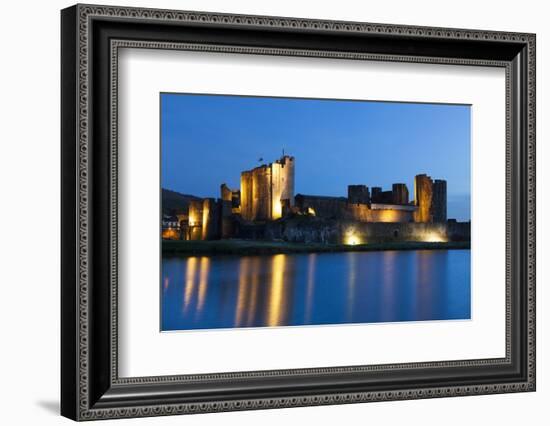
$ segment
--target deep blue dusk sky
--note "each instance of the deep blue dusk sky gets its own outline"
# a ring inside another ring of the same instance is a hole
[[[462,105],[426,104],[382,102],[320,100],[207,95],[161,94],[161,183],[163,188],[203,197],[219,197],[219,185],[225,182],[232,188],[238,189],[240,184],[240,172],[257,166],[261,157],[266,164],[282,156],[282,150],[295,157],[295,193],[319,195],[346,196],[348,184],[364,184],[370,187],[382,186],[384,190],[391,189],[391,183],[406,183],[412,200],[414,176],[421,173],[447,180],[448,200],[448,217],[463,220],[470,220],[470,107]]]

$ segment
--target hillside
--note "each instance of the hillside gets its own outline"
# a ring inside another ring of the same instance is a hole
[[[201,198],[192,195],[186,194],[182,194],[178,192],[162,188],[162,212],[166,215],[187,214],[190,201],[193,200],[198,200]]]

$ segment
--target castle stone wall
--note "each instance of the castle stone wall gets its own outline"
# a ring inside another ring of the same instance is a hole
[[[291,242],[337,244],[357,244],[412,241],[425,242],[470,241],[470,222],[429,223],[365,223],[342,219],[324,219],[318,218],[306,220],[298,218],[278,223],[268,223],[265,227],[264,238],[271,239],[280,239]]]
[[[220,187],[220,195],[221,199],[227,201],[231,201],[233,192],[224,182]]]
[[[414,213],[412,205],[410,210],[406,210],[400,206],[396,206],[396,208],[392,208],[390,203],[387,209],[371,209],[372,205],[365,204],[349,203],[347,199],[343,197],[329,197],[304,195],[300,194],[296,196],[296,206],[301,211],[306,213],[312,210],[317,217],[328,219],[341,219],[354,220],[364,222],[391,222],[404,223],[414,221]]]
[[[370,204],[371,200],[369,189],[366,185],[348,185],[348,202],[355,204]]]
[[[384,191],[379,187],[373,187],[372,189],[371,200],[372,203],[377,203],[392,204],[394,196],[393,191]]]
[[[229,238],[233,237],[235,232],[234,221],[232,214],[232,200],[217,200],[220,205],[220,238]]]
[[[350,204],[352,203],[346,205],[346,211],[345,218],[352,219],[363,222],[390,222],[405,223],[413,221],[413,212],[404,210],[392,209],[371,209],[367,204]]]
[[[415,204],[418,208],[417,212],[415,214],[415,222],[421,222],[423,223],[432,222],[432,205],[433,187],[433,183],[430,177],[424,174],[415,176],[414,182]]]
[[[444,180],[440,180],[436,179],[433,184],[432,212],[432,217],[434,222],[447,222],[447,182]]]
[[[323,218],[341,218],[344,211],[345,211],[347,203],[347,198],[342,197],[313,196],[309,195],[298,194],[295,198],[297,208],[303,212],[308,212],[308,209],[312,209],[315,216]]]
[[[253,220],[254,216],[253,205],[253,186],[252,171],[245,171],[241,173],[241,175],[240,208],[241,216],[246,220]]]
[[[221,224],[220,226],[221,212],[221,203],[212,198],[206,198],[203,200],[202,221],[202,231],[201,240],[209,240],[216,239],[220,238],[220,232]]]
[[[392,185],[392,200],[393,204],[404,205],[408,204],[409,202],[409,193],[406,184],[400,183],[396,183]]]
[[[187,239],[192,240],[202,240],[202,232],[203,210],[203,200],[191,200],[189,205],[188,224],[188,232]]]

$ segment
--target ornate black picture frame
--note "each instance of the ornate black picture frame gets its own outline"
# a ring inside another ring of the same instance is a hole
[[[84,5],[76,5],[61,12],[62,86],[62,268],[61,299],[62,339],[61,414],[75,420],[84,420],[270,408],[514,392],[535,390],[535,34],[345,22]],[[154,377],[120,378],[118,374],[117,279],[117,52],[120,47],[171,49],[302,56],[503,67],[506,71],[506,192],[506,354],[505,358],[419,363],[354,366],[328,366],[322,368]]]

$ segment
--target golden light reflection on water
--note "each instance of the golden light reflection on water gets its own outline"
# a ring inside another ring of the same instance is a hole
[[[252,325],[254,320],[254,316],[257,310],[258,300],[258,289],[260,284],[260,280],[259,282],[261,267],[262,267],[260,257],[255,257],[252,261],[253,264],[251,285],[250,298],[249,304],[247,309],[248,313],[247,320],[247,325]]]
[[[188,310],[193,293],[195,285],[195,279],[197,267],[198,259],[195,257],[190,257],[187,259],[184,290],[183,309],[184,313]]]
[[[210,258],[206,257],[202,257],[200,263],[199,281],[198,294],[198,301],[197,312],[199,313],[203,310],[208,284],[208,280],[210,269]]]
[[[261,259],[258,257],[245,257],[240,260],[239,265],[239,281],[237,293],[237,302],[235,312],[234,327],[250,325],[253,323],[255,313],[257,309],[257,302],[259,281],[261,266]]]
[[[267,326],[277,326],[282,324],[284,293],[285,288],[284,283],[284,274],[286,263],[286,255],[282,254],[278,254],[273,257],[272,262],[271,281],[269,295],[269,302],[267,322]]]
[[[235,326],[237,327],[241,325],[242,319],[245,312],[246,300],[248,293],[248,284],[250,276],[250,268],[251,260],[249,257],[245,257],[240,260],[239,267],[239,282],[237,296],[237,303],[235,313]]]

